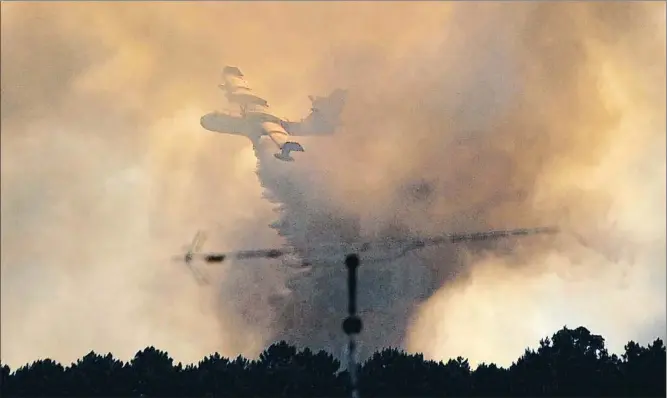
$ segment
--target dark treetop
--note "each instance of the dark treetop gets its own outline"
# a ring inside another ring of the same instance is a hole
[[[482,364],[472,371],[467,359],[459,357],[443,363],[425,360],[421,354],[410,355],[395,349],[388,349],[376,353],[359,367],[361,397],[386,397],[509,396],[532,397],[557,396],[562,397],[585,396],[666,397],[666,364],[665,347],[659,338],[645,348],[632,341],[625,346],[625,353],[620,357],[608,354],[603,337],[590,333],[584,326],[574,329],[563,328],[550,338],[541,340],[537,349],[527,349],[508,369],[491,364]],[[346,396],[349,382],[346,371],[341,370],[339,361],[325,351],[315,353],[308,349],[300,350],[284,342],[279,342],[267,348],[257,360],[251,361],[241,357],[230,359],[214,354],[205,358],[195,365],[174,364],[168,354],[151,346],[139,352],[127,363],[117,360],[110,353],[104,356],[91,352],[67,367],[49,359],[39,360],[13,371],[7,366],[1,366],[1,397],[8,397],[234,397],[331,397]]]

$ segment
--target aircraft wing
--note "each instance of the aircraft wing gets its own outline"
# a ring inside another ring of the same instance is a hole
[[[224,83],[218,86],[225,92],[227,97],[230,102],[238,104],[242,106],[253,106],[258,105],[262,107],[268,107],[268,102],[254,93],[245,78],[243,74],[238,67],[226,66],[223,70],[222,77]]]
[[[238,89],[250,89],[249,85],[245,79],[243,74],[238,67],[231,66],[227,66],[223,69],[222,76],[224,84],[220,87],[229,91],[235,91]]]
[[[280,124],[274,121],[264,121],[260,124],[264,131],[278,147],[282,151],[273,155],[278,159],[286,161],[291,161],[294,159],[290,156],[290,152],[295,151],[300,152],[304,152],[304,150],[300,143],[294,140]]]

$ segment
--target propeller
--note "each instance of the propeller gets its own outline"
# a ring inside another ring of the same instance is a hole
[[[183,256],[179,256],[174,259],[178,261],[183,261],[192,273],[196,281],[199,285],[209,284],[209,281],[207,277],[192,265],[192,262],[200,250],[207,237],[203,231],[198,231],[192,241],[190,245],[186,250],[186,252]]]

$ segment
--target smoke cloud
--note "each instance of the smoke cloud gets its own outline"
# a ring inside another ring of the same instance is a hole
[[[362,342],[365,351],[396,344],[438,359],[459,355],[478,361],[512,362],[529,345],[563,325],[584,325],[605,336],[614,352],[630,339],[645,341],[665,334],[665,5],[657,3],[294,3],[23,3],[2,4],[2,130],[1,141],[2,227],[2,361],[14,366],[44,356],[68,362],[93,349],[127,358],[146,345],[156,345],[186,363],[211,353],[255,355],[276,338],[340,353],[344,312],[344,269],[337,264],[319,264],[308,274],[295,274],[287,266],[260,261],[205,268],[212,285],[199,287],[185,268],[170,260],[199,228],[212,232],[207,248],[221,250],[288,244],[304,248],[318,244],[478,230],[559,225],[564,235],[428,249],[391,262],[362,264],[360,304],[365,325]],[[324,95],[338,87],[350,90],[341,128],[334,137],[302,139],[306,151],[292,164],[277,163],[269,146],[253,151],[246,139],[215,134],[199,128],[199,116],[223,104],[216,86],[223,65],[237,65],[278,114],[294,120],[307,114],[309,94]]]

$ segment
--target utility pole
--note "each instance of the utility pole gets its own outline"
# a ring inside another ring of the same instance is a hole
[[[348,273],[348,315],[343,322],[342,327],[344,332],[348,337],[348,371],[350,379],[350,390],[351,398],[359,398],[358,385],[358,376],[357,378],[358,365],[356,359],[356,337],[362,330],[363,326],[361,318],[357,314],[357,269],[360,265],[360,261],[358,255],[353,253],[346,256],[345,263]]]

